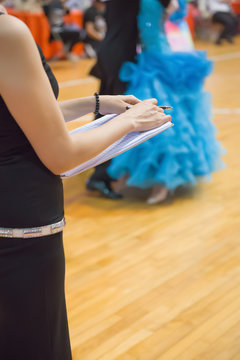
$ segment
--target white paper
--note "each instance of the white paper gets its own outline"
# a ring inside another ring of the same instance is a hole
[[[142,132],[132,132],[124,136],[111,145],[99,154],[93,158],[85,162],[78,166],[73,169],[61,174],[61,177],[69,177],[73,176],[98,165],[126,151],[156,135],[173,126],[172,122],[167,122],[161,126],[154,129]],[[78,133],[93,129],[98,127],[109,121],[114,118],[117,114],[110,114],[92,122],[82,126],[70,132],[72,134]]]

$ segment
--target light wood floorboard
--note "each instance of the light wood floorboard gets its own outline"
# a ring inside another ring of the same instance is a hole
[[[64,181],[67,225],[64,239],[66,258],[66,291],[71,339],[74,360],[240,360],[240,172],[240,98],[239,94],[240,78],[240,37],[235,45],[218,46],[197,42],[197,48],[208,50],[209,56],[216,59],[214,74],[207,80],[206,87],[212,94],[215,110],[227,109],[225,114],[216,113],[213,120],[218,129],[218,138],[228,153],[223,157],[227,168],[212,175],[212,182],[198,185],[193,191],[179,191],[174,199],[162,205],[148,206],[145,202],[146,192],[141,197],[131,196],[117,202],[92,196],[86,192],[84,184],[91,171]],[[95,61],[83,60],[76,64],[65,62],[51,63],[61,87],[59,100],[91,95],[98,89],[98,82],[87,74]],[[80,78],[80,84],[66,83]],[[92,116],[87,115],[82,122],[89,121]],[[68,128],[72,128],[81,122],[77,121]]]

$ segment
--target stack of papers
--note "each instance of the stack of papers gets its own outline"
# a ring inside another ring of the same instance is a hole
[[[96,166],[124,152],[130,149],[154,136],[173,126],[172,122],[167,122],[161,126],[154,129],[142,132],[132,132],[124,136],[111,145],[102,152],[93,158],[85,162],[78,166],[73,169],[61,174],[61,178],[70,177]],[[104,124],[114,118],[117,114],[110,114],[103,117],[90,123],[80,127],[70,132],[71,134],[83,132],[96,128]]]

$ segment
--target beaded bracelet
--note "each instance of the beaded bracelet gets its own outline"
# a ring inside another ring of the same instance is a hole
[[[99,113],[100,105],[99,94],[98,93],[94,93],[95,99],[96,99],[96,103],[95,112],[94,113],[96,117]]]

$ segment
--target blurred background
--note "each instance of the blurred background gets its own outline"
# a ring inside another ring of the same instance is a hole
[[[151,190],[128,186],[122,178],[113,184],[113,189],[123,197],[115,200],[105,197],[103,193],[86,188],[86,181],[94,174],[91,170],[64,181],[67,226],[65,232],[66,276],[66,292],[71,340],[74,360],[136,360],[240,360],[240,189],[240,9],[240,0],[220,1],[220,6],[227,4],[231,9],[231,17],[224,17],[215,8],[217,1],[200,0],[188,2],[184,20],[186,28],[166,17],[164,25],[168,41],[174,51],[195,49],[207,52],[207,59],[213,62],[213,71],[206,79],[204,86],[211,98],[212,104],[210,117],[217,130],[216,136],[223,149],[221,157],[225,165],[204,181],[198,182],[192,187],[179,186],[163,200],[151,205],[145,202]],[[7,0],[2,3],[11,15],[16,16],[27,24],[35,40],[41,47],[59,83],[61,100],[93,95],[101,86],[99,77],[93,76],[92,69],[96,63],[99,50],[107,32],[106,8],[107,2],[84,0]],[[68,125],[69,130],[94,119],[94,114],[89,114]],[[121,57],[121,46],[109,60]],[[198,110],[204,118],[206,111],[203,107]],[[136,53],[141,54],[142,49],[139,41]],[[129,11],[127,5],[124,9],[126,17]]]

